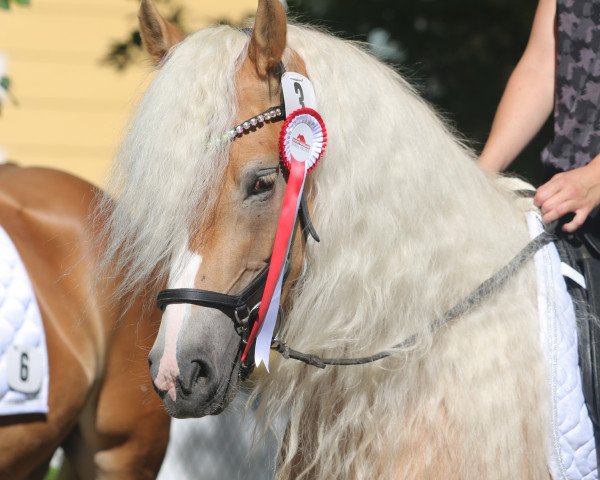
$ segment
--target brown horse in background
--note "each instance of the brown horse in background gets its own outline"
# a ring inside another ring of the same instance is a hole
[[[96,240],[96,228],[100,226],[91,219],[99,191],[91,185],[68,174],[41,168],[23,168],[8,165],[0,167],[0,224],[8,233],[20,254],[30,277],[42,315],[47,342],[50,381],[48,414],[0,417],[0,479],[43,478],[56,447],[63,446],[66,456],[60,478],[140,479],[156,477],[168,443],[169,421],[154,394],[148,377],[146,356],[158,328],[157,318],[141,315],[143,299],[139,300],[124,313],[126,307],[115,300],[114,291],[116,279],[97,281],[97,262],[102,246]]]

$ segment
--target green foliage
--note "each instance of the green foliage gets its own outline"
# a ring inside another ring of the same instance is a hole
[[[0,90],[4,90],[6,93],[6,97],[11,101],[13,105],[17,106],[20,104],[12,93],[10,89],[11,85],[11,81],[9,77],[3,76],[0,79]],[[2,112],[2,99],[0,96],[0,115]]]
[[[119,71],[123,71],[130,65],[134,63],[140,59],[142,50],[142,43],[140,34],[138,29],[134,29],[124,40],[115,41],[110,45],[108,53],[104,57],[101,62],[114,68]],[[179,27],[183,30],[182,23],[182,15],[183,11],[182,7],[176,6],[171,14],[167,19],[171,22]],[[170,3],[168,0],[164,3]]]
[[[5,76],[1,76],[0,79],[0,90],[4,89],[7,93],[9,92],[10,84],[10,80],[9,78]],[[0,95],[0,115],[2,112],[2,99]]]
[[[145,57],[142,54],[142,43],[139,30],[135,29],[128,34],[124,40],[116,41],[111,44],[108,52],[101,61],[104,64],[112,67],[119,71],[124,71],[127,67]],[[183,24],[183,19],[185,12],[183,7],[175,4],[170,0],[162,0],[158,3],[171,4],[171,14],[165,18],[169,21],[179,27],[182,31],[186,30]],[[227,24],[239,27],[244,26],[248,18],[241,20],[240,24],[235,25],[225,19],[216,20],[217,24]]]
[[[57,468],[50,467],[44,478],[44,480],[57,480],[59,476],[60,470]]]
[[[11,1],[15,3],[23,6],[30,5],[30,0],[0,0],[0,9],[4,9],[7,10],[9,9],[11,5]]]
[[[102,63],[109,65],[120,71],[124,70],[136,60],[142,45],[139,31],[135,30],[129,34],[128,38],[122,41],[116,41],[112,43],[106,56],[102,59]]]
[[[11,95],[10,88],[10,83],[11,85],[10,79],[6,76],[0,76],[0,89],[5,90],[8,96],[13,102],[13,103],[17,104],[16,99]],[[0,0],[0,9],[9,10],[11,3],[10,5],[11,0]],[[27,6],[30,5],[30,0],[12,0],[13,2],[23,6]],[[0,98],[0,115],[2,112],[2,103]]]
[[[8,92],[10,88],[10,80],[8,77],[4,76],[3,76],[1,77],[0,78],[0,87],[7,91]]]

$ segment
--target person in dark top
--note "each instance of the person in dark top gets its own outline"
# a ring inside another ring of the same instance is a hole
[[[541,160],[554,175],[536,191],[535,202],[541,209],[544,222],[549,223],[572,211],[574,217],[562,227],[565,232],[574,232],[584,224],[589,215],[600,202],[600,0],[539,0],[528,44],[524,53],[510,78],[498,108],[489,138],[478,161],[482,169],[495,172],[505,170],[541,128],[550,114],[554,110],[554,137],[542,152]]]
[[[578,327],[579,362],[583,381],[584,394],[594,427],[599,465],[600,461],[600,324],[589,313],[600,319],[600,190],[600,0],[539,0],[528,44],[509,80],[495,116],[490,135],[479,158],[480,167],[490,172],[499,172],[507,167],[539,131],[553,111],[554,136],[541,153],[541,160],[548,172],[548,180],[537,189],[534,202],[541,210],[545,224],[557,221],[561,228],[556,246],[569,263],[584,275],[586,284],[584,289],[567,282],[569,291],[575,300],[579,316]]]

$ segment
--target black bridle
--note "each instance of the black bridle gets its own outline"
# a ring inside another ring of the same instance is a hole
[[[168,289],[161,291],[157,298],[157,306],[163,311],[169,304],[190,304],[220,310],[232,320],[235,329],[245,345],[251,327],[250,323],[257,314],[265,285],[269,267],[267,264],[259,273],[238,295],[232,295],[211,291],[190,288]]]

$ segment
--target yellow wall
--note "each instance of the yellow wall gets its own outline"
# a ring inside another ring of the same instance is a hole
[[[138,2],[134,0],[31,0],[31,7],[14,6],[7,12],[0,9],[0,52],[8,57],[8,73],[12,82],[12,90],[20,105],[5,104],[0,119],[0,146],[11,160],[23,165],[43,165],[68,170],[101,186],[108,166],[115,151],[129,114],[151,77],[152,69],[148,62],[140,62],[122,73],[100,63],[112,40],[122,40],[135,27]],[[255,10],[257,0],[173,0],[185,7],[184,25],[191,31],[224,18],[237,21]],[[159,2],[159,9],[167,13]]]

